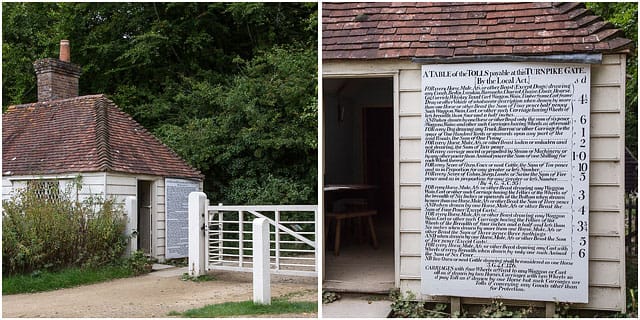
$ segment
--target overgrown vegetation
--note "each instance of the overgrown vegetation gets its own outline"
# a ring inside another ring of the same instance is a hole
[[[390,299],[392,300],[390,317],[397,318],[446,318],[455,317],[451,313],[447,311],[448,307],[446,304],[435,304],[432,309],[429,303],[417,299],[414,293],[410,292],[403,293],[398,289],[390,291]]]
[[[501,300],[494,300],[489,304],[478,307],[467,308],[464,305],[461,312],[450,313],[449,304],[420,301],[412,292],[401,293],[399,289],[395,289],[389,294],[392,301],[390,318],[457,318],[461,317],[466,318],[521,318],[540,317],[544,316],[544,308],[535,308],[531,305],[523,307],[513,306],[508,306]],[[555,302],[555,309],[554,318],[577,318],[582,316],[591,317],[624,318],[637,318],[637,309],[636,290],[630,289],[628,293],[628,304],[626,313],[590,311],[572,309],[571,303],[559,302]]]
[[[532,306],[524,307],[509,307],[499,300],[493,300],[491,304],[482,306],[477,312],[472,313],[463,309],[461,313],[457,312],[451,313],[448,304],[419,301],[412,292],[402,293],[396,289],[389,294],[393,302],[391,308],[392,310],[391,317],[398,318],[455,318],[462,317],[467,318],[471,317],[486,318],[519,318],[532,317],[536,316],[535,310]],[[561,318],[565,315],[557,315]]]
[[[637,125],[638,115],[638,77],[637,66],[638,58],[637,54],[638,32],[638,2],[589,2],[585,5],[595,13],[621,30],[626,38],[631,39],[634,45],[627,57],[626,91],[625,108],[626,115],[625,120],[625,144],[633,154],[637,157],[638,144],[637,143],[637,135],[638,129]]]
[[[81,201],[72,200],[70,190],[63,191],[59,197],[49,198],[38,193],[35,188],[15,189],[13,196],[3,203],[2,236],[2,274],[29,274],[33,272],[54,271],[69,267],[97,267],[112,263],[120,259],[126,247],[126,238],[123,233],[126,225],[122,210],[113,200],[94,197]]]
[[[182,282],[183,281],[202,282],[211,281],[215,280],[215,277],[211,276],[212,275],[205,274],[198,276],[191,276],[187,273],[183,273],[181,277]]]
[[[55,290],[100,282],[113,279],[129,277],[134,275],[131,269],[124,265],[110,265],[108,266],[89,268],[82,268],[74,267],[55,272],[43,271],[34,272],[30,274],[3,276],[2,283],[2,295],[24,293],[30,293]]]
[[[143,274],[148,273],[152,270],[152,263],[153,263],[152,259],[146,256],[142,251],[139,250],[131,254],[131,256],[125,259],[123,264],[131,271],[133,275],[139,275]]]
[[[338,293],[330,291],[324,291],[323,289],[322,296],[322,303],[325,304],[331,303],[341,299],[341,295]]]
[[[139,251],[128,258],[122,259],[110,264],[96,267],[72,267],[56,271],[35,271],[29,274],[9,275],[4,275],[2,279],[2,291],[4,295],[10,294],[29,293],[54,290],[101,282],[114,279],[130,277],[147,273],[152,269],[145,267],[150,265],[151,261]]]
[[[168,314],[170,316],[175,316],[201,318],[231,317],[236,316],[249,316],[275,314],[286,314],[317,313],[317,301],[292,302],[281,298],[279,299],[274,299],[270,305],[256,304],[252,301],[230,302],[210,305],[200,308],[188,310],[184,312],[177,312],[173,311]]]

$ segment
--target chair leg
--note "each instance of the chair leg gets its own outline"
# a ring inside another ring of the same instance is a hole
[[[323,228],[324,233],[324,237],[325,241],[324,239],[325,243],[328,235],[328,230],[331,224],[330,221],[330,219],[326,218],[324,220],[324,230]]]
[[[363,236],[364,230],[362,221],[362,217],[358,217],[356,221],[356,232],[358,236],[359,245],[360,243],[361,245],[364,241],[364,237]]]
[[[371,234],[372,241],[374,249],[376,249],[378,248],[378,244],[376,235],[373,222],[372,216],[368,216],[368,220]]]
[[[336,235],[335,236],[334,251],[334,255],[337,256],[339,255],[340,245],[341,224],[341,222],[342,219],[337,218],[339,219],[336,219],[336,227],[335,231]]]

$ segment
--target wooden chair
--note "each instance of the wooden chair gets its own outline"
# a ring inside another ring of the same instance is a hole
[[[335,234],[334,253],[335,257],[339,255],[340,245],[340,239],[342,227],[342,220],[349,219],[358,219],[367,218],[370,231],[372,244],[375,250],[378,248],[378,244],[374,226],[373,221],[373,216],[377,214],[377,210],[358,210],[360,211],[336,212],[327,212],[325,215],[326,225],[329,226],[331,220],[336,220]],[[329,228],[325,228],[325,237],[326,239],[328,229]]]

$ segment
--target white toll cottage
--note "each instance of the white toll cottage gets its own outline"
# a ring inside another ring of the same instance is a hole
[[[574,309],[625,311],[624,166],[625,62],[631,42],[579,3],[436,3],[323,3],[323,97],[322,132],[325,238],[324,288],[333,290],[383,292],[393,287],[412,292],[429,301],[450,302],[454,310],[462,304],[485,304],[498,297],[508,303],[551,308],[554,302],[571,302]],[[332,223],[335,217],[353,221],[356,236],[359,216],[363,211],[373,216],[372,241],[378,249],[340,238],[346,226]],[[368,266],[366,271],[356,269],[350,258]]]
[[[65,190],[80,200],[93,196],[112,198],[124,205],[129,200],[129,220],[128,232],[133,235],[128,250],[140,250],[161,261],[188,256],[188,193],[202,190],[203,175],[192,167],[103,95],[78,96],[78,84],[81,68],[70,62],[69,41],[61,40],[60,59],[42,59],[35,62],[38,90],[38,103],[10,106],[2,118],[2,200],[9,199],[16,188],[33,188],[44,196],[57,196]]]

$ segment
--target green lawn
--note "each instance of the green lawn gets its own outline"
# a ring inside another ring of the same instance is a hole
[[[53,290],[100,282],[112,279],[123,278],[133,276],[132,270],[126,266],[105,266],[100,268],[90,269],[71,268],[56,272],[39,272],[29,275],[3,275],[2,280],[2,294],[5,295],[23,293],[29,293]]]
[[[192,317],[203,318],[226,317],[234,316],[253,315],[304,313],[312,313],[317,312],[317,301],[291,302],[284,299],[274,299],[271,305],[265,305],[255,304],[251,301],[232,302],[210,305],[200,308],[188,310],[182,313],[173,311],[168,315],[171,316]]]

